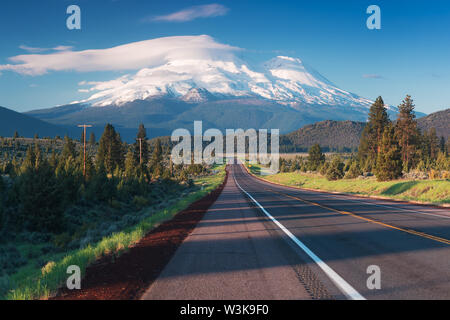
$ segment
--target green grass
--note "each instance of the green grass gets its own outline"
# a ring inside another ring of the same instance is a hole
[[[199,188],[178,201],[174,204],[145,219],[135,226],[114,234],[108,237],[103,238],[100,242],[89,245],[85,248],[52,256],[53,260],[48,263],[45,268],[39,269],[30,265],[21,268],[18,272],[11,276],[12,283],[15,283],[14,289],[9,291],[5,298],[15,300],[46,299],[56,292],[65,282],[69,275],[66,272],[68,267],[72,265],[80,266],[83,276],[87,266],[105,255],[118,255],[122,253],[130,247],[138,242],[150,231],[162,222],[172,219],[177,213],[185,209],[192,203],[200,199],[214,190],[223,182],[225,175],[225,166],[221,166],[214,169],[219,170],[217,174],[196,179],[194,182]]]
[[[374,176],[366,179],[344,179],[336,181],[330,181],[318,174],[311,174],[292,172],[294,173],[280,173],[275,175],[261,177],[268,181],[295,187],[347,193],[369,196],[377,196],[395,199],[411,201],[418,201],[426,203],[441,204],[450,204],[450,180],[398,180],[383,182],[378,182]],[[254,176],[259,174],[260,167],[257,165],[252,165],[249,169]]]

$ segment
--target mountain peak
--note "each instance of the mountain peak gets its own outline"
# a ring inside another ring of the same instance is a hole
[[[187,92],[181,99],[182,100],[186,102],[193,103],[199,103],[208,101],[213,99],[214,97],[209,91],[203,88],[193,88]]]
[[[152,65],[140,70],[136,74],[123,76],[114,80],[103,82],[95,82],[90,91],[98,91],[89,98],[80,102],[92,104],[94,106],[122,105],[135,100],[143,100],[158,96],[168,96],[192,103],[199,103],[216,98],[235,98],[252,97],[292,106],[305,105],[324,105],[368,108],[372,102],[339,88],[316,71],[308,66],[299,58],[284,56],[277,56],[258,67],[253,67],[243,59],[235,55],[235,50],[227,50],[222,47],[219,51],[211,43],[208,48],[197,48],[183,54],[177,50],[175,54],[164,56],[159,63],[153,61]],[[177,39],[177,41],[194,41],[190,38],[185,39]]]

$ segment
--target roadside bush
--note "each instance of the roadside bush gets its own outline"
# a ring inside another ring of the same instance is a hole
[[[361,165],[361,167],[364,173],[372,173],[375,167],[375,159],[369,158],[367,158]]]
[[[146,198],[141,196],[135,196],[132,202],[135,207],[139,210],[150,205],[150,201]]]
[[[104,229],[101,234],[102,237],[106,237],[109,236],[114,233],[120,231],[119,227],[115,224],[111,224],[108,228]]]
[[[323,154],[319,144],[316,144],[309,149],[308,162],[309,169],[312,171],[317,171],[320,167],[325,161],[325,155]]]
[[[85,248],[91,243],[92,243],[93,239],[92,237],[88,236],[87,236],[83,238],[79,241],[79,247],[80,249]]]
[[[358,162],[354,161],[353,161],[349,167],[349,168],[345,175],[345,179],[354,179],[359,177],[362,173],[362,171],[359,166]]]
[[[25,241],[27,241],[31,243],[44,243],[50,241],[52,236],[50,233],[34,232],[25,232],[23,237]]]
[[[321,166],[319,171],[321,175],[326,176],[327,173],[330,165],[329,162],[324,162]]]
[[[326,178],[331,181],[334,180],[338,180],[343,178],[344,176],[344,164],[341,159],[340,157],[334,157],[326,173]]]
[[[44,276],[48,274],[53,270],[56,265],[57,264],[53,261],[51,261],[47,263],[41,270],[42,275]]]
[[[52,252],[56,249],[55,248],[52,244],[46,244],[41,247],[41,254],[45,254],[44,255]]]
[[[17,185],[17,189],[19,202],[18,219],[19,224],[24,228],[31,231],[37,231],[56,232],[60,231],[63,224],[63,213],[60,192],[56,178],[52,170],[45,162],[42,166],[37,169],[29,168],[21,175]]]
[[[435,168],[440,171],[450,171],[450,157],[448,156],[446,156],[446,154],[440,151],[435,162]]]
[[[53,242],[56,247],[61,249],[66,248],[69,243],[71,242],[72,238],[68,232],[64,232],[64,233],[55,236]]]
[[[131,226],[135,224],[142,219],[142,216],[134,215],[130,214],[126,214],[128,215],[123,216],[122,220],[120,222],[123,226],[125,228]]]
[[[18,251],[16,247],[12,246],[7,246],[5,247],[0,247],[0,271],[6,272],[6,274],[9,274],[14,271],[19,267],[26,263],[26,261],[22,256],[20,252]]]

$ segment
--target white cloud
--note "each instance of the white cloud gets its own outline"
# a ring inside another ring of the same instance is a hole
[[[202,18],[222,16],[226,15],[229,10],[228,8],[222,5],[218,4],[210,4],[208,5],[203,5],[190,7],[174,13],[166,15],[154,17],[155,18],[145,19],[147,21],[154,21],[177,22],[184,22],[191,21],[198,18]]]
[[[81,72],[104,71],[114,71],[135,70],[160,65],[176,59],[210,59],[214,57],[224,60],[232,59],[234,51],[239,50],[238,48],[216,42],[213,38],[206,35],[199,36],[180,36],[160,38],[131,43],[107,49],[95,49],[80,51],[62,51],[46,54],[32,54],[20,55],[8,58],[13,64],[0,65],[0,71],[11,71],[26,75],[42,75],[52,71],[76,71]]]
[[[67,51],[72,50],[73,47],[71,46],[62,46],[62,45],[52,48],[47,48],[31,47],[24,45],[20,45],[19,48],[28,52],[33,53],[39,53],[49,51]]]
[[[54,48],[51,50],[60,51],[69,51],[73,49],[73,47],[71,46],[58,46]]]
[[[46,51],[49,49],[47,48],[41,48],[31,47],[24,45],[19,46],[20,49],[33,53],[37,53]]]

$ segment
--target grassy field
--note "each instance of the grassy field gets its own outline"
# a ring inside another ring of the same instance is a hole
[[[339,192],[369,196],[376,196],[409,201],[417,201],[426,203],[441,204],[450,204],[450,180],[399,180],[384,182],[378,182],[375,177],[363,179],[344,179],[336,181],[329,181],[324,177],[318,174],[310,174],[293,172],[291,173],[281,173],[270,176],[264,176],[263,178],[271,182],[302,188]],[[261,167],[253,165],[249,168],[253,174],[258,175]]]
[[[139,241],[150,231],[163,222],[169,220],[192,203],[206,195],[215,189],[223,182],[225,175],[225,165],[215,168],[216,174],[210,176],[206,176],[195,180],[196,189],[174,203],[144,219],[134,226],[125,230],[120,231],[102,239],[100,242],[92,243],[81,249],[54,255],[48,258],[48,263],[44,268],[40,269],[31,264],[21,268],[13,275],[9,279],[9,284],[3,283],[2,285],[11,287],[9,291],[2,299],[24,300],[35,299],[46,299],[56,292],[59,287],[64,284],[68,276],[66,272],[68,266],[75,265],[79,266],[84,275],[87,266],[103,256],[112,254],[117,255],[121,254],[131,246]]]
[[[308,157],[309,153],[307,152],[299,152],[295,153],[280,153],[280,158],[286,159],[289,160],[294,159],[297,157],[301,157],[305,159]],[[326,157],[330,157],[336,154],[337,153],[331,152],[324,152],[324,153]],[[339,153],[343,158],[347,157],[351,155],[350,153],[346,154]]]

